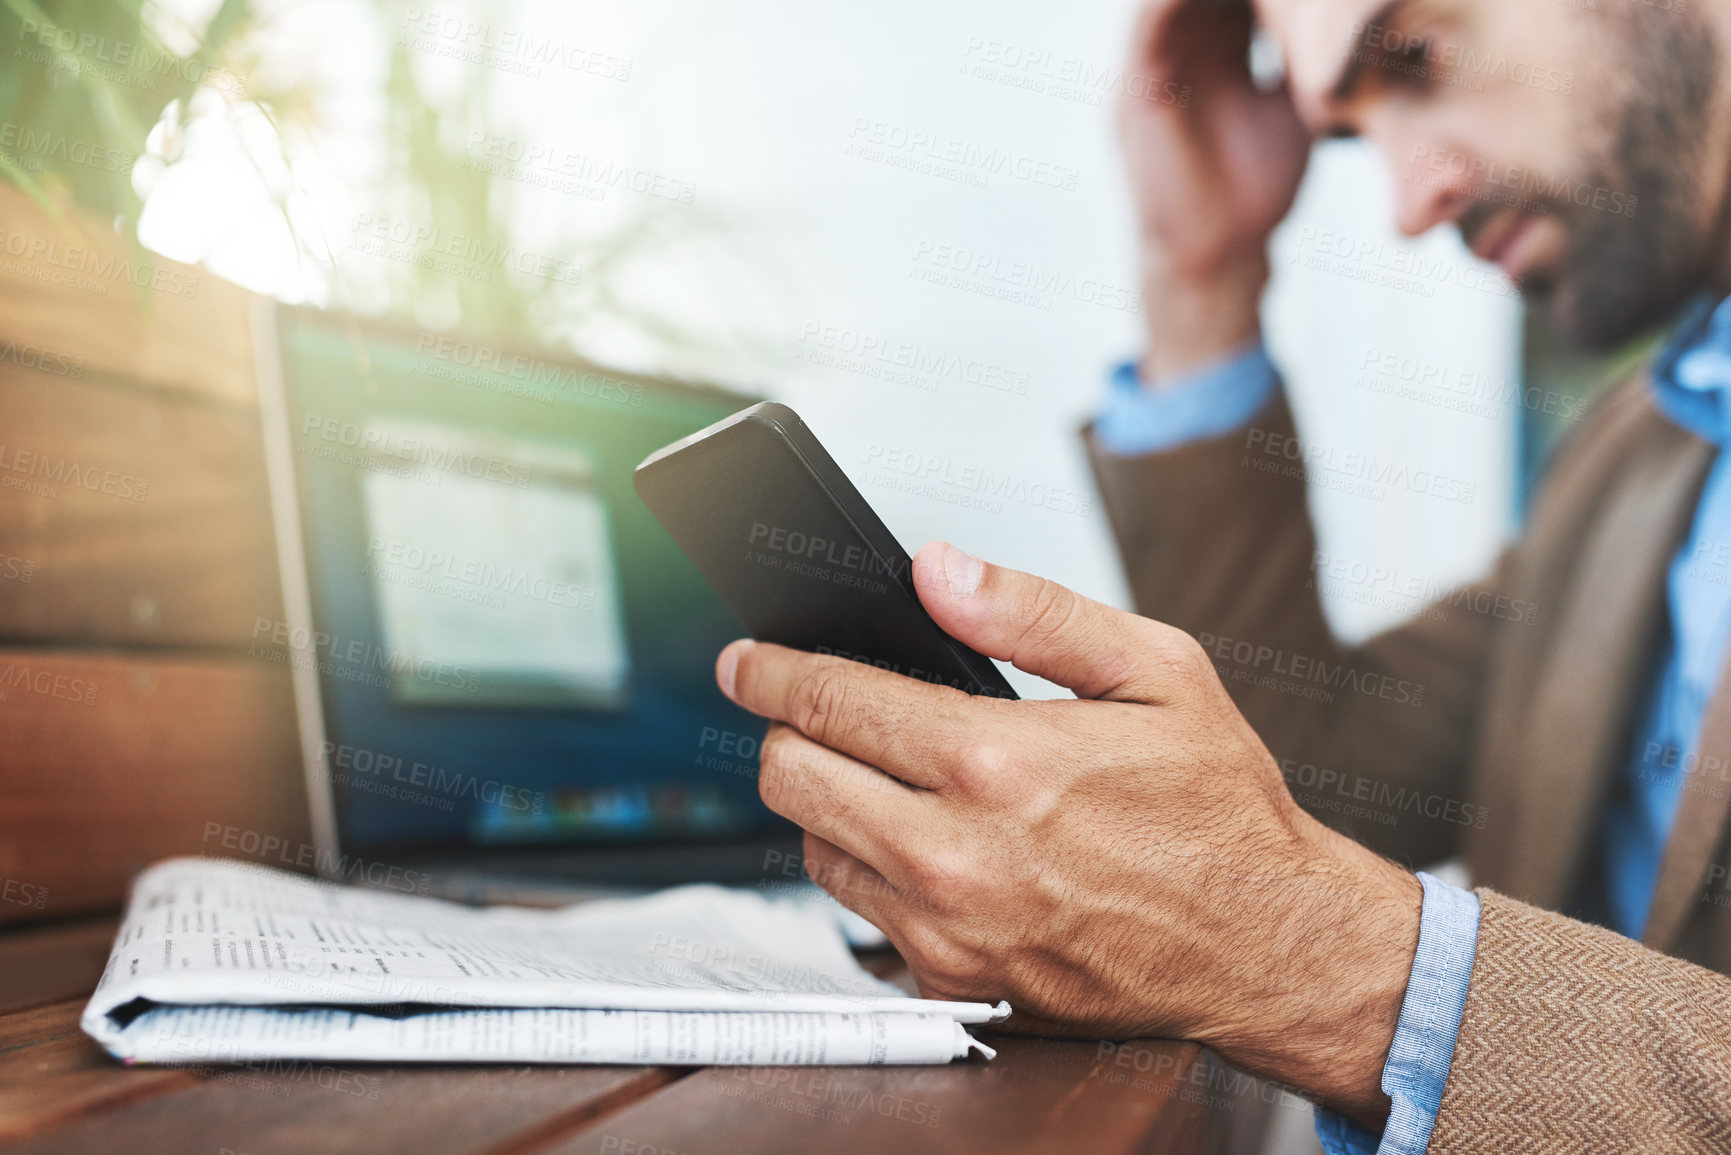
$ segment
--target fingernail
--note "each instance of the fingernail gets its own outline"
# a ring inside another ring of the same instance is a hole
[[[749,639],[742,639],[731,644],[723,650],[718,660],[716,671],[717,682],[724,694],[731,699],[735,699],[735,685],[738,663],[741,656],[754,642]]]
[[[970,597],[977,591],[983,576],[983,562],[969,554],[953,546],[947,546],[944,556],[945,573],[950,593],[957,597]]]

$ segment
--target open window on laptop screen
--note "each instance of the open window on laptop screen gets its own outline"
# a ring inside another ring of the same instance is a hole
[[[648,452],[736,412],[755,398],[601,371],[567,360],[294,310],[275,315],[281,401],[274,435],[292,460],[308,618],[257,623],[258,642],[300,666],[301,689],[317,697],[309,768],[314,791],[325,790],[340,852],[378,856],[493,847],[694,844],[786,837],[789,828],[761,805],[756,792],[758,721],[728,703],[713,685],[713,657],[743,629],[634,495],[631,470]]]

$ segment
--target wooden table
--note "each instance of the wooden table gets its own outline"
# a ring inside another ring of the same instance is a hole
[[[1199,1049],[1171,1042],[1134,1043],[1103,1058],[1100,1044],[991,1036],[999,1058],[938,1068],[767,1068],[529,1067],[279,1063],[227,1068],[123,1067],[108,1057],[78,1027],[79,1014],[105,960],[114,923],[95,919],[0,934],[0,1144],[9,1152],[241,1155],[328,1153],[439,1155],[716,1155],[965,1152],[1150,1153],[1218,1150],[1218,1121],[1187,1080]]]

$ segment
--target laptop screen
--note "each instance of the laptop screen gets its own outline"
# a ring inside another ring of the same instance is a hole
[[[398,330],[286,309],[279,318],[282,372],[310,590],[312,638],[291,639],[288,623],[259,621],[254,632],[291,660],[315,665],[325,728],[317,773],[328,785],[343,851],[388,853],[460,847],[660,843],[747,839],[789,830],[756,797],[756,752],[763,725],[727,701],[713,684],[713,658],[743,628],[636,497],[632,470],[650,452],[739,410],[756,398],[630,376],[451,336]]]

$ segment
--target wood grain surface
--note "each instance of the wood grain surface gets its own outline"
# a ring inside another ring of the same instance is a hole
[[[110,916],[64,921],[32,930],[27,934],[0,934],[0,1015],[79,997],[91,991],[101,976],[115,936],[118,920]]]
[[[251,406],[256,404],[250,312],[253,295],[202,270],[174,262],[135,247],[102,222],[70,211],[55,215],[15,188],[0,186],[0,364],[31,365],[46,360],[50,370],[92,378],[117,377],[140,386]]]
[[[58,644],[192,648],[243,651],[259,632],[258,621],[275,622],[282,614],[257,412],[95,382],[61,379],[0,363],[0,639]]]
[[[31,901],[0,901],[0,922],[116,909],[130,875],[157,859],[178,854],[233,854],[246,831],[256,846],[267,836],[293,847],[309,841],[307,809],[300,773],[287,673],[283,668],[247,659],[83,653],[0,648],[0,734],[5,735],[0,775],[0,897],[9,879],[16,897],[29,885]],[[237,831],[233,846],[223,846],[228,830]]]
[[[1218,1150],[1219,1121],[1188,1078],[1200,1052],[1192,1044],[1134,1043],[1136,1063],[1115,1062],[1120,1049],[1088,1042],[991,1037],[999,1057],[938,1067],[806,1068],[530,1067],[287,1062],[177,1068],[125,1067],[111,1060],[78,1028],[79,998],[0,1015],[0,1139],[8,1151],[61,1155],[174,1152],[244,1155],[392,1155],[544,1155],[589,1151],[602,1155],[719,1155],[967,1152],[1185,1155]],[[61,949],[69,959],[87,948],[63,940],[57,948],[27,944],[52,940],[50,928],[0,931],[0,958]]]
[[[1162,1069],[1128,1077],[1100,1056],[1100,1044],[999,1036],[986,1039],[1000,1052],[991,1063],[963,1062],[943,1067],[715,1068],[705,1070],[592,1126],[551,1150],[561,1155],[617,1155],[632,1148],[678,1152],[823,1152],[827,1155],[892,1152],[902,1155],[973,1152],[1072,1153],[1207,1150],[1213,1121],[1199,1102],[1183,1096],[1185,1076],[1199,1049],[1181,1044],[1152,1044],[1164,1060]]]
[[[620,1103],[653,1092],[679,1076],[677,1072],[642,1067],[517,1067],[397,1066],[277,1061],[226,1067],[124,1068],[105,1055],[76,1025],[81,1001],[0,1017],[0,1138],[20,1140],[8,1150],[54,1152],[244,1152],[248,1155],[319,1153],[369,1155],[398,1151],[427,1155],[513,1152],[532,1149]]]

